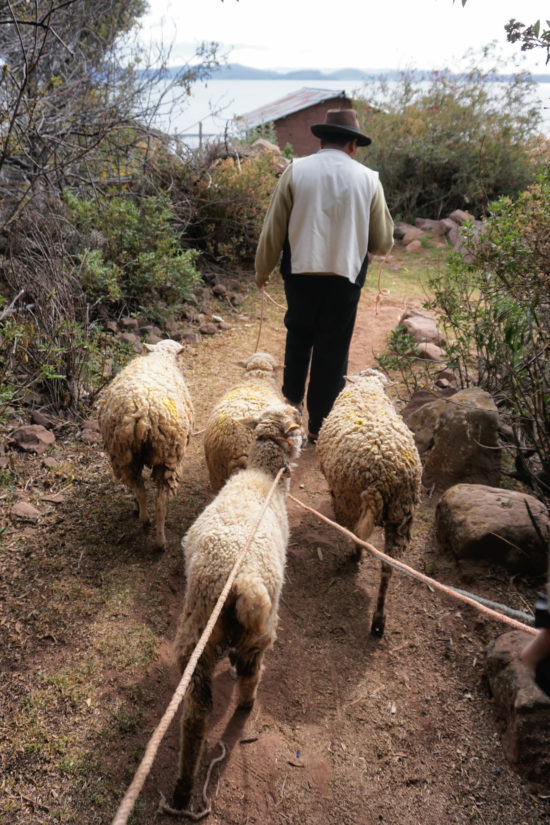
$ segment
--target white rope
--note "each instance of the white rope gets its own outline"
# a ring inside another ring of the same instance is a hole
[[[445,585],[379,550],[369,543],[358,538],[355,534],[289,494],[289,498],[306,510],[316,515],[322,520],[335,528],[359,545],[366,548],[370,552],[384,562],[398,570],[422,582],[475,607],[481,612],[491,617],[507,624],[515,628],[534,635],[538,633],[537,629],[516,619],[498,612],[487,605],[493,604],[482,598],[450,586]],[[534,623],[534,618],[522,613],[521,616]],[[510,608],[504,608],[511,613],[517,613]]]

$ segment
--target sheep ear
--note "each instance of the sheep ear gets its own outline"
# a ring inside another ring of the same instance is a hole
[[[247,418],[242,420],[241,422],[245,427],[249,429],[254,430],[258,423],[258,418],[254,418],[250,417],[252,418]]]
[[[349,383],[356,383],[357,379],[357,377],[356,376],[352,376],[346,375],[345,378],[346,382]]]
[[[247,366],[247,362],[242,360],[240,360],[232,363],[236,364],[235,365],[240,367],[244,369]]]
[[[294,423],[285,429],[284,434],[286,436],[298,429],[300,429],[299,425],[296,423]]]
[[[150,352],[154,350],[155,349],[155,345],[145,342],[144,341],[143,346],[146,350]]]

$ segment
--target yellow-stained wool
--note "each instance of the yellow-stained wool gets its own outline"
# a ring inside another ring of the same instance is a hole
[[[282,398],[276,377],[277,363],[269,353],[256,352],[243,363],[244,371],[240,382],[233,387],[218,401],[211,414],[207,423],[204,436],[204,451],[212,488],[216,493],[231,475],[238,470],[246,467],[249,446],[252,439],[252,425],[257,422],[262,412],[271,405],[282,402]]]
[[[182,344],[167,339],[154,345],[147,345],[147,354],[133,359],[113,380],[106,390],[99,412],[99,421],[105,447],[109,455],[115,477],[130,488],[135,494],[140,519],[145,525],[149,524],[145,488],[142,476],[144,466],[150,467],[157,488],[156,503],[156,530],[155,547],[163,549],[166,543],[164,528],[167,498],[174,495],[182,478],[185,451],[194,426],[194,410],[181,368]]]
[[[367,540],[374,526],[384,526],[387,553],[398,558],[410,540],[410,532],[416,506],[419,502],[422,468],[412,433],[394,408],[384,389],[386,377],[375,370],[367,370],[358,376],[353,377],[339,395],[330,413],[323,423],[317,443],[317,453],[320,467],[329,485],[336,519],[363,540]],[[385,621],[384,612],[385,593],[392,568],[383,564],[382,578],[371,630],[375,635],[382,635]],[[356,547],[356,555],[360,557],[360,548]]]
[[[263,654],[275,641],[280,593],[283,582],[289,531],[286,503],[289,481],[285,476],[279,480],[243,560],[222,611],[196,667],[185,699],[182,717],[179,776],[174,795],[175,808],[187,808],[200,758],[212,703],[210,686],[214,667],[219,658],[227,652],[236,669],[240,707],[248,710],[253,704],[261,674]],[[299,413],[293,407],[280,403],[263,412],[252,434],[248,467],[234,474],[188,530],[182,542],[185,557],[186,589],[184,603],[175,643],[179,666],[183,671],[207,623],[235,562],[250,536],[279,470],[298,456],[302,439]]]

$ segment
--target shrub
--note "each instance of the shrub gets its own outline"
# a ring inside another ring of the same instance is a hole
[[[548,167],[538,175],[536,182],[515,201],[505,196],[493,204],[480,239],[475,241],[473,225],[468,228],[469,263],[461,255],[454,255],[448,271],[429,282],[434,297],[429,306],[441,313],[441,319],[451,341],[449,352],[451,365],[459,371],[464,386],[475,382],[492,393],[509,424],[514,450],[517,476],[528,483],[543,497],[550,498],[550,173]]]
[[[490,82],[491,74],[474,67],[462,76],[438,71],[423,83],[420,75],[404,74],[390,94],[388,83],[365,85],[364,96],[355,102],[362,128],[372,139],[372,145],[357,155],[380,173],[392,215],[411,221],[417,216],[437,218],[447,215],[457,207],[478,215],[484,214],[488,203],[503,195],[516,196],[534,181],[537,168],[549,157],[547,142],[536,134],[541,123],[540,104],[534,94],[535,85],[528,74],[517,74],[509,83],[497,84]]]
[[[219,160],[201,174],[196,181],[191,193],[195,203],[195,216],[189,229],[193,242],[219,263],[236,266],[253,260],[264,216],[270,201],[280,169],[275,155],[268,154],[250,157],[240,160],[230,157]]]
[[[165,197],[149,196],[139,200],[128,197],[101,196],[94,200],[80,199],[68,192],[65,196],[69,217],[81,235],[83,247],[74,255],[78,266],[78,276],[89,300],[96,304],[117,305],[133,311],[148,305],[158,307],[162,304],[179,305],[188,299],[193,288],[201,280],[195,264],[199,254],[197,250],[181,248],[172,213]]]

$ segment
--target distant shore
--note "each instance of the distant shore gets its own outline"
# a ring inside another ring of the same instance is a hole
[[[262,70],[236,63],[230,63],[216,69],[211,76],[213,80],[266,80],[337,81],[369,81],[383,79],[389,81],[396,81],[402,78],[404,73],[412,75],[418,81],[430,80],[435,75],[441,76],[446,75],[449,79],[463,77],[464,73],[455,73],[432,70],[416,70],[409,72],[392,69],[366,69],[344,68],[336,70],[302,69],[284,71],[272,70]],[[509,82],[514,79],[515,73],[489,73],[486,77],[487,82]],[[531,74],[532,79],[538,83],[550,83],[550,74]],[[172,77],[183,71],[187,67],[181,66],[166,68],[167,77]]]

